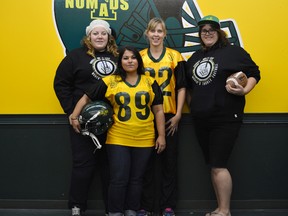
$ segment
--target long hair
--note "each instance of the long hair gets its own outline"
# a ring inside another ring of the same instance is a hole
[[[107,52],[113,53],[111,54],[116,57],[118,56],[118,49],[114,36],[110,35],[108,37],[108,42],[106,48]],[[84,37],[81,42],[82,45],[87,47],[88,49],[87,54],[95,58],[95,52],[94,47],[93,47],[89,38],[89,36],[84,36]]]
[[[218,36],[218,40],[217,41],[213,46],[214,48],[214,46],[218,46],[219,48],[224,47],[230,44],[230,43],[225,32],[221,29],[214,27],[216,26],[211,25],[211,26],[216,32]],[[204,26],[200,26],[198,34],[199,34],[200,42],[201,45],[203,50],[208,50],[209,48],[205,46],[205,45],[201,37],[201,31],[203,27]]]
[[[119,54],[118,60],[117,69],[115,73],[115,75],[119,75],[121,77],[122,81],[125,81],[127,74],[126,76],[126,72],[123,68],[122,64],[122,60],[124,53],[126,50],[130,51],[134,54],[136,58],[138,63],[137,74],[140,75],[144,74],[144,66],[142,58],[140,54],[136,48],[132,46],[125,46],[120,49]]]

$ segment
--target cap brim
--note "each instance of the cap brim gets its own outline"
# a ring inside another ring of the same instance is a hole
[[[215,26],[219,28],[220,28],[220,24],[217,22],[209,20],[202,20],[204,21],[199,21],[198,24],[198,26],[202,26],[206,24],[210,24]]]

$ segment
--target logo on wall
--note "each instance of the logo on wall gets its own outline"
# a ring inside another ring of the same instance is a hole
[[[200,48],[197,23],[202,17],[201,11],[197,4],[196,0],[153,0],[91,0],[53,0],[54,18],[56,27],[60,38],[66,53],[75,48],[80,47],[80,42],[85,35],[85,29],[93,19],[102,19],[108,21],[111,26],[114,30],[116,34],[116,41],[119,46],[132,45],[140,49],[146,48],[148,44],[143,35],[149,21],[152,17],[160,17],[165,21],[168,32],[165,42],[165,46],[178,50],[183,56],[188,58],[191,54]],[[233,44],[241,46],[242,44],[235,22],[231,19],[220,21],[222,29],[227,33],[229,41]]]

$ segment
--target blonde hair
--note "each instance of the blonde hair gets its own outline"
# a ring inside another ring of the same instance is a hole
[[[106,48],[107,52],[109,52],[113,54],[116,58],[118,55],[118,47],[114,38],[112,35],[109,35],[108,38],[108,42]],[[88,48],[87,54],[95,58],[95,50],[90,41],[89,36],[85,36],[82,41],[82,44]]]
[[[155,18],[152,18],[149,22],[145,31],[144,32],[144,36],[146,37],[148,32],[152,30],[155,30],[157,25],[160,24],[162,25],[163,31],[165,35],[167,35],[167,31],[165,23],[162,19],[158,17],[153,17]]]

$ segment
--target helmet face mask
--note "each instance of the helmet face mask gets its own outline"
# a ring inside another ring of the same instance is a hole
[[[79,121],[81,126],[81,132],[84,136],[88,133],[92,133],[96,136],[105,133],[112,125],[114,121],[113,120],[113,111],[110,105],[102,101],[95,101],[88,104],[83,108],[79,117]]]

